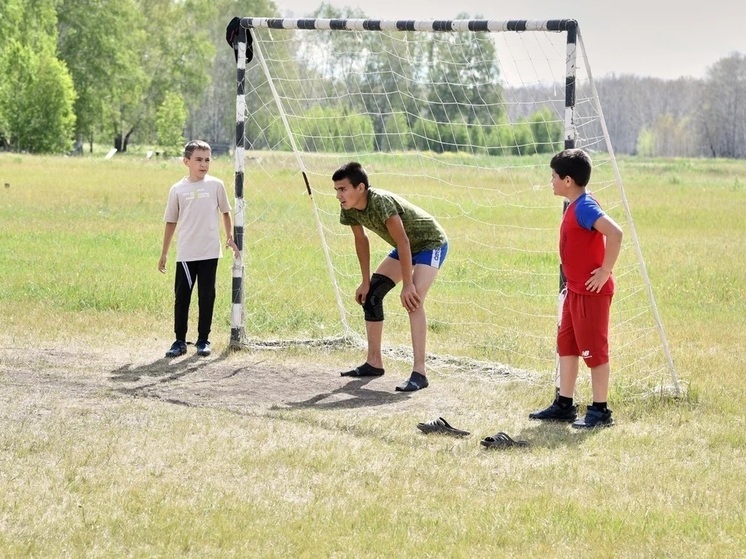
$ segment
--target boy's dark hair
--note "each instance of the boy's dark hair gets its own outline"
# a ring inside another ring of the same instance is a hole
[[[211,147],[207,142],[199,140],[192,140],[187,143],[184,148],[184,157],[190,160],[194,151],[199,150],[206,150],[211,152]]]
[[[554,155],[550,162],[550,166],[562,180],[569,175],[579,187],[584,187],[589,183],[592,170],[592,161],[589,155],[582,149],[574,148],[576,149],[566,149]]]
[[[341,180],[348,179],[351,184],[356,187],[362,182],[367,190],[369,186],[368,176],[360,163],[352,161],[343,165],[336,170],[332,176],[332,181],[336,182]]]

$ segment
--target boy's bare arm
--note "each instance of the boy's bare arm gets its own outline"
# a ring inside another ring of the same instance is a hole
[[[358,259],[361,273],[361,285],[356,289],[355,300],[361,305],[365,302],[370,286],[370,280],[371,276],[370,267],[370,246],[369,239],[363,227],[359,225],[352,225],[351,227],[354,237],[356,254]]]
[[[595,269],[585,284],[587,289],[594,292],[600,292],[604,284],[608,281],[621,250],[623,231],[615,221],[607,216],[601,216],[594,224],[594,228],[605,236],[606,245],[604,259],[600,268]]]
[[[359,225],[354,225],[350,227],[354,236],[355,248],[361,271],[363,281],[370,281],[370,247],[369,240],[363,227]]]
[[[167,222],[165,225],[164,232],[162,251],[158,264],[158,270],[162,273],[166,273],[166,264],[168,253],[176,227],[176,223]]]

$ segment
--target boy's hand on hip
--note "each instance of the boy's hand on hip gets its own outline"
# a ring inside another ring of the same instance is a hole
[[[592,271],[591,276],[585,283],[586,289],[589,291],[599,293],[603,287],[608,280],[611,274],[611,272],[599,267]]]
[[[414,311],[419,307],[421,300],[413,283],[402,287],[400,298],[403,306],[410,313]]]

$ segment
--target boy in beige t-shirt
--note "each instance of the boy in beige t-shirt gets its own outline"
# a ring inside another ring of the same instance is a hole
[[[204,141],[191,141],[185,145],[183,161],[189,170],[189,174],[171,187],[164,216],[165,226],[162,252],[158,265],[159,272],[165,273],[168,251],[175,232],[177,236],[177,246],[175,280],[174,329],[176,339],[165,357],[177,357],[186,353],[186,337],[188,326],[188,313],[194,284],[198,286],[199,317],[198,322],[197,354],[203,356],[211,354],[209,338],[214,308],[216,275],[218,260],[222,255],[219,227],[219,217],[221,217],[227,239],[226,246],[232,248],[237,258],[240,252],[232,237],[231,207],[228,200],[224,184],[221,180],[208,174],[211,160],[211,147]]]

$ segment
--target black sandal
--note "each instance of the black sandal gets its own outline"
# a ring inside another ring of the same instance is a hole
[[[353,377],[357,378],[364,377],[379,377],[383,375],[385,371],[383,368],[378,368],[370,365],[366,361],[366,363],[349,371],[343,372],[339,374],[343,377]]]
[[[469,432],[452,427],[444,418],[440,417],[429,422],[423,423],[422,422],[417,424],[417,428],[425,434],[436,433],[445,434],[455,436],[469,436]]]
[[[525,447],[529,445],[528,441],[522,440],[516,440],[511,437],[505,432],[499,432],[491,436],[486,437],[479,443],[487,449],[496,448],[504,448],[516,446],[521,447]]]

